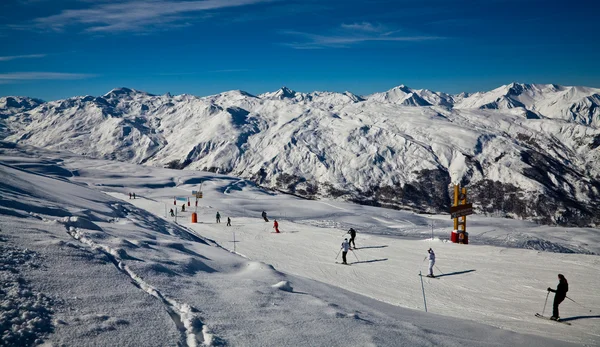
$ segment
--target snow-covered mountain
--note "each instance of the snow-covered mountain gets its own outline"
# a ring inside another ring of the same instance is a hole
[[[242,91],[230,91],[206,97],[187,95],[154,95],[126,88],[115,89],[101,97],[85,96],[39,104],[31,103],[14,112],[6,106],[0,107],[0,113],[9,115],[0,120],[0,126],[6,126],[5,141],[69,151],[94,157],[154,165],[226,173],[252,179],[261,185],[311,198],[328,197],[374,205],[429,211],[446,211],[450,203],[449,189],[453,182],[460,182],[467,187],[477,212],[568,225],[600,225],[600,107],[600,89],[514,83],[483,93],[452,95],[400,86],[383,93],[362,97],[349,93],[316,92],[302,93],[285,88],[256,96]]]
[[[25,112],[38,106],[44,102],[44,101],[37,99],[25,97],[13,97],[10,96],[6,97],[0,97],[0,139],[6,136],[10,133],[6,127],[6,124],[2,120],[8,117],[18,113]]]

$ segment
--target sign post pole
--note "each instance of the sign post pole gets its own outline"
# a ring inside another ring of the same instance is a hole
[[[454,187],[454,199],[453,206],[451,206],[450,211],[451,217],[454,221],[454,230],[452,236],[458,236],[458,238],[451,237],[452,242],[457,242],[462,243],[463,239],[467,244],[468,242],[466,230],[466,216],[474,213],[472,203],[467,203],[467,191],[466,187],[460,187],[457,183]],[[455,235],[454,231],[457,231],[459,235]]]

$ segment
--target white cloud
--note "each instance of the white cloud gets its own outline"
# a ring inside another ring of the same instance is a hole
[[[51,29],[59,31],[70,25],[85,25],[88,32],[110,32],[145,31],[160,28],[185,26],[190,24],[185,22],[192,19],[187,14],[194,13],[196,20],[199,13],[205,12],[204,16],[208,16],[207,11],[228,8],[245,6],[278,0],[209,0],[197,1],[139,0],[131,1],[106,3],[96,3],[93,7],[82,9],[67,9],[55,15],[35,19],[28,25],[12,26],[16,28],[24,28]]]
[[[0,61],[8,61],[20,59],[37,58],[42,58],[48,55],[46,54],[31,54],[27,55],[23,55],[7,56],[0,56]]]
[[[372,23],[366,22],[361,22],[363,23],[342,24],[341,27],[345,29],[356,30],[360,31],[373,32],[378,32],[382,31],[382,26],[378,25],[373,25]]]
[[[345,24],[327,34],[317,34],[294,31],[284,31],[283,34],[299,37],[302,41],[284,43],[284,45],[297,49],[346,48],[364,42],[374,42],[378,41],[383,42],[415,42],[444,39],[442,37],[422,35],[397,35],[402,30],[393,30],[385,26],[378,24],[376,25],[366,22],[361,23]]]
[[[46,72],[15,72],[13,73],[6,73],[0,74],[0,83],[6,84],[13,81],[34,80],[75,80],[96,77],[97,75],[92,74],[70,73]]]

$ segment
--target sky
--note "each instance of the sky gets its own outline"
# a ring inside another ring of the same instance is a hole
[[[3,0],[0,4],[0,96],[19,95],[52,100],[79,95],[102,95],[116,87],[128,87],[156,94],[192,94],[202,96],[237,89],[258,94],[285,86],[298,91],[348,91],[361,95],[384,91],[400,84],[450,93],[484,91],[512,82],[531,83],[547,83],[600,87],[600,70],[596,62],[600,51],[597,24],[598,3],[592,1],[492,0],[483,1],[451,0],[410,1],[402,0],[341,1],[229,0]]]

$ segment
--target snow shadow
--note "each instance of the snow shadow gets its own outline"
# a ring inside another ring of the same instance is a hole
[[[351,264],[369,263],[377,262],[386,261],[389,259],[387,258],[383,258],[381,259],[365,260],[352,262]]]
[[[387,245],[382,245],[380,246],[370,246],[358,247],[355,249],[364,249],[381,248],[385,248],[389,246]]]
[[[441,275],[436,275],[436,277],[442,277],[447,276],[458,275],[472,272],[476,271],[475,269],[471,269],[471,270],[458,271],[456,272],[440,274]]]
[[[592,315],[588,316],[575,316],[566,318],[562,318],[559,320],[564,321],[569,321],[583,319],[600,319],[600,315]]]

